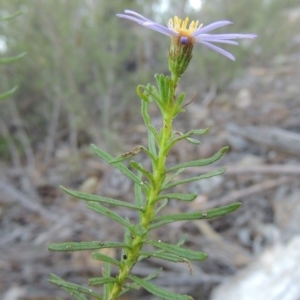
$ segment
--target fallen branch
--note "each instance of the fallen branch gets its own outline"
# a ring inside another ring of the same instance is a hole
[[[261,183],[252,186],[238,191],[234,191],[227,195],[218,199],[212,200],[204,204],[202,208],[207,209],[213,208],[231,203],[231,202],[240,201],[244,198],[256,194],[264,192],[273,188],[275,188],[287,183],[291,182],[295,179],[293,178],[287,177],[283,177],[278,179],[272,180],[266,180]]]

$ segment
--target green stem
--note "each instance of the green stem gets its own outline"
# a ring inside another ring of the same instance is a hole
[[[154,184],[151,185],[148,193],[147,194],[146,205],[141,217],[140,224],[144,229],[146,233],[142,236],[136,235],[131,239],[131,248],[127,250],[127,258],[123,260],[117,277],[112,289],[108,300],[117,300],[127,279],[130,274],[132,269],[137,262],[144,244],[144,241],[150,226],[155,216],[155,200],[160,194],[162,185],[165,178],[166,165],[166,161],[169,150],[169,146],[172,130],[172,123],[174,116],[174,107],[170,107],[170,110],[164,113],[163,118],[164,118],[164,122],[159,141],[160,141],[158,145],[159,151],[156,164],[154,164],[155,167],[153,171]],[[178,76],[177,78],[172,77],[174,84],[174,92],[171,96],[175,95],[175,91],[179,80]]]

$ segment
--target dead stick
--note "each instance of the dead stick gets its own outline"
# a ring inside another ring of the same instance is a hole
[[[225,173],[224,174],[230,175],[234,175],[252,173],[268,174],[285,175],[300,175],[300,169],[298,165],[254,165],[250,166],[228,166]],[[216,167],[212,167],[208,166],[209,167],[196,167],[185,170],[186,173],[199,174],[207,173],[212,171],[216,169]]]
[[[218,199],[212,200],[205,204],[204,205],[204,209],[208,209],[217,207],[222,205],[226,205],[232,202],[240,200],[243,198],[250,196],[254,194],[260,193],[287,183],[292,181],[295,179],[288,177],[284,177],[274,180],[268,180],[261,182],[263,183],[256,184],[252,186],[238,191],[234,191],[227,195]]]

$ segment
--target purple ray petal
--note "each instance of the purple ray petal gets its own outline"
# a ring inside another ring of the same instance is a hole
[[[197,30],[193,33],[190,35],[193,37],[195,37],[201,34],[206,33],[220,27],[222,27],[234,23],[230,21],[218,21]]]
[[[235,57],[230,53],[221,48],[218,47],[214,45],[207,42],[202,41],[200,42],[199,43],[204,45],[209,48],[221,54],[234,61],[235,61]]]
[[[214,38],[218,40],[233,39],[237,39],[248,38],[252,39],[256,37],[256,35],[252,34],[242,34],[232,33],[230,34],[201,34],[201,37],[206,39],[206,37],[212,38],[212,39]]]
[[[142,25],[156,31],[166,35],[169,36],[177,36],[177,33],[170,29],[165,26],[162,25],[154,22],[144,22]]]
[[[195,40],[199,43],[203,42],[202,41],[206,42],[215,43],[221,43],[235,45],[239,45],[238,42],[230,40],[221,40],[215,39],[205,38],[207,37],[203,38],[199,37]]]
[[[145,21],[139,19],[134,17],[123,14],[117,14],[116,16],[120,17],[118,18],[123,18],[131,20],[138,23],[138,24],[142,25]]]
[[[152,22],[151,20],[145,17],[140,14],[136,13],[135,11],[129,10],[128,10],[123,11],[127,14],[131,14],[135,16],[144,21],[151,22]]]

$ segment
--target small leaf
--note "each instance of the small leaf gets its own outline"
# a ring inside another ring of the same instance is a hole
[[[188,138],[185,139],[187,140],[193,144],[198,145],[202,143],[198,140],[194,139],[188,137]]]
[[[176,103],[177,106],[180,107],[182,103],[185,98],[185,93],[181,93],[177,98],[175,103]]]
[[[154,189],[156,186],[156,185],[153,175],[147,170],[142,167],[142,164],[140,164],[136,163],[138,162],[132,161],[130,163],[131,166],[139,171],[145,175],[150,181]]]
[[[99,285],[107,284],[108,283],[112,283],[116,281],[116,279],[111,277],[101,277],[97,278],[91,278],[88,280],[88,284],[92,286]]]
[[[147,233],[147,229],[144,228],[143,225],[139,224],[135,224],[137,225],[133,225],[133,229],[134,231],[138,236],[142,237]]]
[[[25,56],[28,53],[24,52],[18,55],[13,57],[1,58],[0,59],[0,64],[7,64],[15,62],[19,60]]]
[[[60,286],[61,289],[68,293],[76,299],[79,300],[88,300],[84,295],[76,291],[70,290],[64,287]],[[59,280],[64,281],[61,278],[53,274],[50,274],[50,278]],[[55,299],[60,299],[62,300],[62,299],[58,297]]]
[[[139,285],[135,283],[131,283],[133,284],[126,284],[127,288],[123,289],[122,290],[122,291],[119,296],[123,295],[125,293],[129,290],[133,290],[131,289],[137,290],[139,287]],[[144,280],[148,280],[147,281],[151,280],[155,278],[161,273],[162,269],[163,268],[160,268],[156,270],[156,271],[144,278]]]
[[[155,210],[155,214],[156,214],[168,204],[168,199],[164,199],[161,203],[159,207]]]
[[[64,287],[60,286],[62,290],[63,290],[68,293],[72,296],[78,300],[88,300],[84,295],[76,291],[70,290]],[[63,282],[65,282],[65,281],[61,279],[61,278],[53,274],[50,274],[49,278],[51,278],[59,281],[59,280]],[[57,299],[62,299],[58,297],[57,297]]]
[[[178,221],[198,220],[203,219],[210,219],[222,216],[224,216],[238,209],[241,205],[241,203],[235,203],[228,205],[213,209],[189,213],[173,214],[161,216],[156,216],[153,221],[158,221],[150,226],[149,229],[150,230],[157,228],[166,224]]]
[[[156,271],[144,278],[143,279],[148,281],[153,279],[159,275],[161,273],[162,269],[163,268],[160,268],[156,270]]]
[[[137,154],[142,150],[143,151],[150,157],[152,161],[155,161],[156,159],[153,155],[148,149],[143,146],[137,146],[131,151],[126,152],[117,157],[110,161],[109,160],[109,164],[117,163],[127,159],[131,157],[136,155]]]
[[[93,251],[92,256],[93,259],[105,262],[108,262],[117,266],[120,266],[121,265],[119,261],[111,257],[98,252],[94,252]]]
[[[13,95],[18,88],[18,86],[17,86],[13,88],[12,89],[4,93],[0,94],[0,101],[5,99]]]
[[[212,163],[218,160],[228,151],[229,147],[224,147],[214,155],[212,157],[205,159],[197,160],[185,163],[180,164],[170,168],[166,171],[168,172],[179,169],[179,168],[183,168],[199,166],[204,166]]]
[[[180,257],[185,258],[190,260],[201,261],[205,260],[207,258],[207,254],[206,253],[193,251],[192,250],[183,248],[173,245],[167,243],[159,242],[151,240],[146,240],[145,243],[150,244],[165,251],[172,253],[179,256]]]
[[[105,248],[130,248],[130,246],[124,243],[114,242],[105,242],[93,241],[91,242],[73,242],[55,243],[51,244],[48,246],[48,250],[53,251],[60,251],[64,252],[69,251],[93,250]]]
[[[146,88],[142,85],[138,85],[136,89],[136,92],[140,98],[146,102],[149,102],[150,100],[148,96],[149,95],[147,95],[143,92],[140,91],[141,88],[145,88],[144,89]]]
[[[209,128],[205,128],[207,129],[196,130],[192,130],[184,134],[180,133],[182,132],[173,132],[173,137],[175,134],[181,135],[177,138],[172,140],[168,146],[165,150],[164,152],[167,153],[178,141],[189,138],[190,136],[194,134],[197,135],[201,135],[206,134],[209,130]]]
[[[135,230],[134,231],[134,226],[130,224],[130,223],[120,216],[114,212],[97,203],[89,202],[87,202],[87,206],[88,208],[100,213],[117,222],[127,227],[130,231],[135,233],[136,234],[137,234]]]
[[[142,150],[143,146],[139,146],[135,147],[132,151],[130,151],[123,153],[117,157],[113,159],[110,162],[109,160],[109,164],[117,163],[127,159],[131,157],[136,155],[137,154]]]
[[[138,210],[143,211],[143,208],[126,202],[114,199],[103,197],[91,194],[76,191],[67,189],[62,186],[59,187],[66,192],[68,194],[79,199],[86,200],[84,201],[98,202],[113,205],[119,206],[126,207]]]
[[[136,184],[135,185],[135,199],[137,206],[142,208],[142,210],[144,206],[143,199],[142,189],[140,185]],[[137,177],[140,181],[141,183],[142,179],[142,174],[139,170],[137,173]],[[142,215],[141,211],[139,211],[139,216],[141,220]]]
[[[111,284],[104,284],[103,289],[103,297],[104,299],[108,299],[110,292],[111,288]],[[111,267],[110,263],[106,262],[105,265],[103,275],[105,277],[110,277],[111,271]]]
[[[65,288],[70,291],[72,291],[82,293],[95,297],[96,299],[103,300],[103,298],[98,294],[92,291],[91,289],[83,287],[83,286],[68,282],[67,282],[63,280],[57,276],[53,274],[50,274],[48,281],[60,287]]]
[[[111,164],[134,182],[142,186],[142,184],[134,173],[129,170],[125,165],[119,162],[117,163],[111,163]],[[114,159],[112,156],[103,150],[92,144],[91,147],[95,153],[107,162],[109,162],[108,163]]]
[[[160,220],[165,220],[182,221],[193,220],[206,219],[210,219],[226,215],[238,209],[241,205],[241,203],[234,203],[229,205],[220,207],[214,209],[206,210],[195,212],[188,213],[174,214],[160,216],[156,216],[154,219],[155,221]]]
[[[157,83],[160,92],[161,100],[164,103],[168,103],[170,100],[170,94],[169,96],[170,88],[170,79],[168,76],[164,76],[163,74],[158,75],[157,73],[156,76]]]
[[[147,127],[149,131],[151,131],[157,141],[159,141],[159,136],[156,130],[151,123],[151,119],[149,114],[148,111],[148,103],[143,101],[141,107],[141,111],[144,121],[144,122]]]
[[[170,300],[193,300],[193,298],[187,295],[184,295],[178,294],[168,291],[156,286],[153,284],[143,279],[139,278],[135,276],[129,275],[128,277],[136,283],[141,286],[149,292],[154,295],[161,298],[161,299]]]
[[[169,185],[164,185],[162,186],[162,190],[177,186],[177,185],[184,184],[186,183],[200,180],[205,179],[211,178],[211,177],[219,175],[225,172],[226,171],[226,167],[223,167],[219,169],[215,171],[214,171],[198,176],[185,179],[173,183],[167,184]]]
[[[187,234],[184,234],[176,244],[177,247],[178,245],[178,247],[184,244],[185,240],[186,240]]]
[[[163,181],[163,186],[165,186],[176,177],[186,169],[184,168],[182,168],[178,170],[177,169],[176,173],[175,173],[171,176],[167,178]]]
[[[167,194],[161,195],[155,198],[153,201],[157,202],[158,201],[165,198],[170,199],[174,199],[184,201],[192,201],[196,199],[197,195],[198,194],[187,194],[174,193],[170,194]]]
[[[188,261],[184,258],[177,255],[171,253],[161,252],[152,252],[148,251],[150,252],[142,252],[140,255],[139,260],[141,260],[145,258],[149,258],[152,257],[161,259],[177,263],[180,262],[186,262]]]
[[[157,154],[155,142],[155,137],[152,131],[148,130],[148,144],[149,150],[155,160],[154,161],[155,163],[157,156]]]

